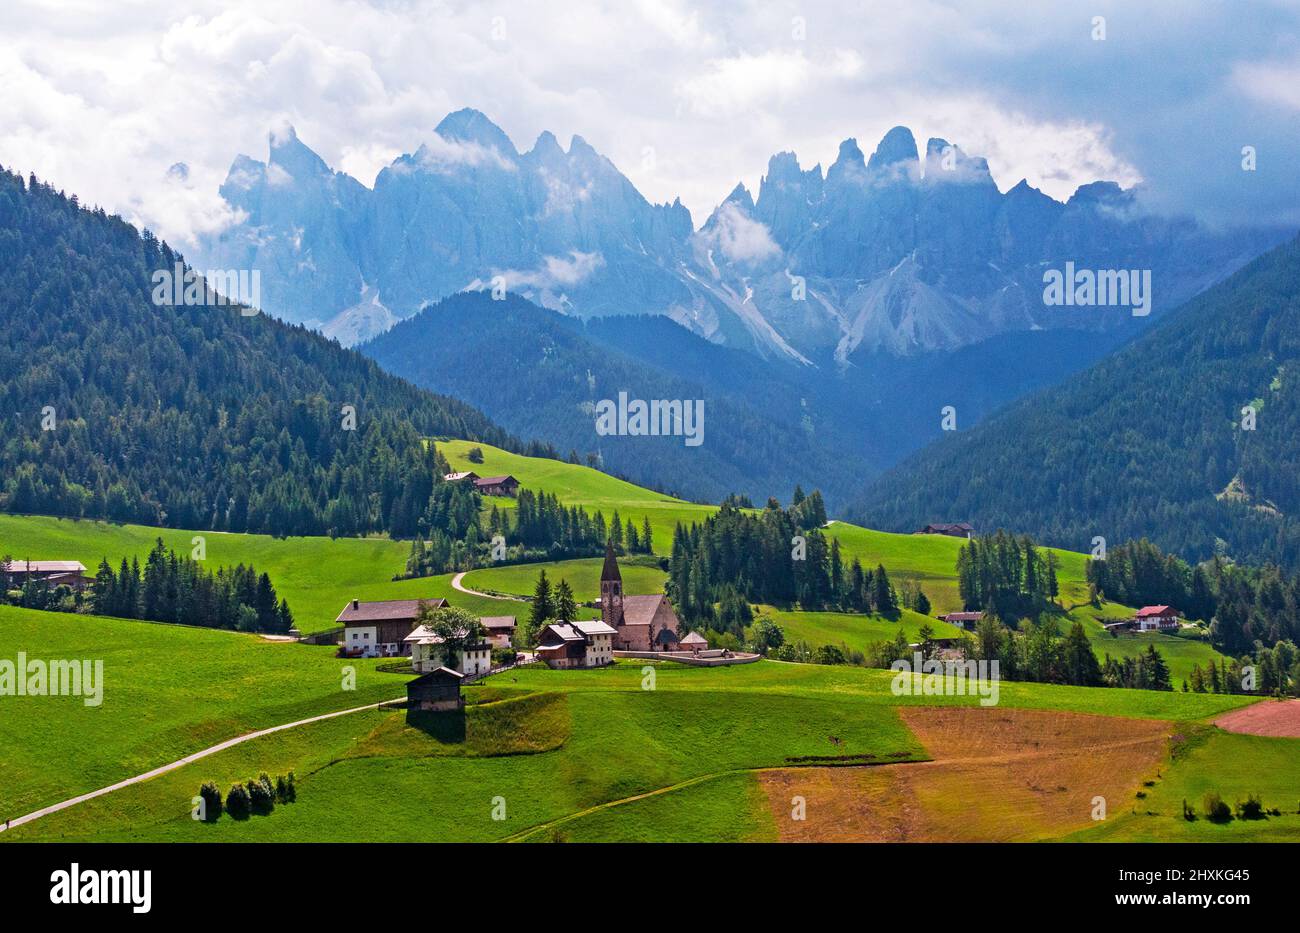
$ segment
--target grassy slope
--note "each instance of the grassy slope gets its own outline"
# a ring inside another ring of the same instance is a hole
[[[592,601],[599,597],[599,583],[603,560],[599,557],[546,563],[514,565],[496,568],[486,568],[469,572],[463,580],[464,586],[484,591],[531,596],[540,572],[544,569],[553,587],[561,580],[567,580],[579,602]],[[659,568],[621,562],[620,570],[624,591],[627,595],[662,593],[667,574]]]
[[[1215,729],[1193,737],[1150,788],[1144,788],[1147,798],[1122,802],[1122,808],[1113,805],[1110,818],[1094,827],[1070,837],[1079,841],[1238,842],[1300,842],[1300,739],[1262,737],[1228,733]],[[1259,794],[1265,806],[1282,810],[1282,815],[1258,821],[1235,820],[1222,825],[1205,820],[1201,802],[1207,792],[1218,792],[1231,807],[1251,794]],[[1182,818],[1182,804],[1185,799],[1196,811],[1199,819],[1190,822]]]
[[[479,600],[451,589],[449,575],[433,578],[393,581],[392,577],[403,570],[410,545],[385,538],[337,539],[306,537],[280,539],[267,536],[203,532],[41,517],[0,514],[0,554],[10,554],[17,559],[78,559],[93,573],[104,555],[116,566],[123,556],[143,558],[158,537],[181,553],[190,554],[192,537],[200,533],[206,540],[207,563],[212,567],[251,562],[258,570],[269,573],[280,595],[288,600],[301,631],[314,632],[333,627],[336,616],[350,598],[381,599],[432,597],[450,597],[454,604],[485,615],[510,615],[517,604],[499,600]]]
[[[758,618],[770,618],[783,628],[787,642],[807,642],[810,646],[843,645],[850,649],[865,652],[871,645],[883,641],[892,641],[900,624],[911,643],[920,641],[919,632],[922,625],[929,624],[937,637],[952,637],[958,634],[958,629],[944,622],[907,610],[901,610],[899,620],[893,620],[877,614],[863,615],[849,613],[786,611],[765,606]]]
[[[450,755],[435,736],[387,742],[388,756],[379,756],[373,735],[401,729],[401,714],[365,714],[307,727],[299,735],[262,739],[102,800],[92,801],[14,831],[13,838],[76,838],[174,840],[494,840],[517,834],[605,803],[714,773],[782,764],[789,755],[868,753],[902,759],[923,755],[921,748],[890,707],[878,706],[864,711],[849,697],[776,697],[742,693],[721,696],[711,689],[645,692],[638,689],[613,692],[573,692],[566,699],[572,731],[556,750],[514,755]],[[298,773],[299,802],[242,824],[226,818],[214,825],[198,825],[188,818],[188,801],[202,780],[216,779],[222,786],[262,769],[285,770],[292,765]],[[709,838],[715,822],[678,828],[692,838]],[[491,819],[495,796],[505,798],[506,820]],[[491,712],[491,706],[467,710],[467,723]],[[373,806],[378,793],[385,805]]]
[[[746,782],[723,777],[664,795],[566,820],[603,804],[722,772],[783,765],[787,756],[870,753],[881,757],[919,755],[922,750],[894,712],[899,703],[974,703],[970,698],[894,697],[887,672],[763,662],[735,668],[705,669],[657,664],[655,690],[644,690],[643,665],[625,662],[603,671],[565,672],[529,667],[498,676],[477,691],[516,690],[533,696],[469,707],[464,737],[422,734],[404,727],[399,714],[361,714],[261,739],[149,782],[21,827],[12,837],[183,840],[491,840],[537,829],[569,838],[654,838],[658,825],[671,839],[769,838],[771,828]],[[1179,720],[1207,717],[1247,701],[1241,698],[1006,684],[1001,691],[1003,704]],[[226,785],[263,769],[282,772],[292,767],[299,773],[299,802],[265,818],[197,827],[187,816],[189,799],[203,779]],[[527,702],[545,703],[545,716],[519,749],[497,745],[507,730],[482,718],[504,717]],[[507,820],[491,820],[492,799],[506,798]],[[489,750],[521,750],[536,753],[484,756]],[[720,817],[717,806],[742,806]],[[375,794],[382,794],[384,807],[374,808]],[[679,815],[663,817],[675,805]]]
[[[144,771],[240,734],[334,710],[395,698],[403,693],[404,679],[374,671],[375,661],[341,661],[329,648],[272,642],[237,633],[0,607],[0,658],[15,661],[20,650],[31,659],[86,659],[103,661],[103,701],[100,707],[88,707],[77,697],[0,697],[0,815],[14,816]],[[356,669],[356,690],[343,690],[343,665]]]

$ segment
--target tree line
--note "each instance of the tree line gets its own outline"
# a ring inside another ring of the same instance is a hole
[[[701,523],[675,527],[667,590],[681,619],[690,627],[701,627],[741,635],[752,619],[751,603],[765,603],[808,610],[834,610],[897,614],[900,600],[883,566],[866,570],[857,558],[846,563],[837,538],[828,540],[820,529],[826,522],[825,508],[819,491],[807,496],[797,488],[790,507],[783,509],[774,498],[757,514],[737,508],[731,501],[724,502],[719,511]]]
[[[481,514],[481,497],[469,482],[444,482],[439,473],[430,503],[438,502],[438,508],[430,510],[421,522],[422,532],[413,539],[405,570],[406,577],[435,575],[487,566],[549,561],[600,556],[608,539],[619,554],[652,553],[653,533],[647,516],[639,527],[629,518],[624,523],[616,509],[608,525],[601,509],[591,513],[581,506],[566,506],[555,494],[520,489],[515,510],[501,509],[494,504],[485,523]],[[499,535],[506,545],[503,552],[494,553],[492,541]]]
[[[92,614],[243,631],[285,634],[293,627],[294,619],[287,602],[278,596],[269,576],[243,564],[210,571],[201,562],[176,554],[159,539],[141,568],[138,559],[124,559],[116,572],[106,559],[100,561],[90,601]]]
[[[1000,530],[994,534],[973,537],[959,549],[956,567],[959,591],[966,611],[981,611],[1015,627],[1021,619],[1035,616],[1051,607],[1059,594],[1056,555],[1049,550],[1040,549],[1028,535],[1016,536]]]

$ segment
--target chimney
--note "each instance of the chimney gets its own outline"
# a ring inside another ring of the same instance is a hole
[[[354,611],[359,609],[359,599],[354,598],[351,603],[352,608]]]

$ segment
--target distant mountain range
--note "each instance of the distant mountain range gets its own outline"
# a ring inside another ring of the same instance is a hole
[[[1096,536],[1112,544],[1145,535],[1165,550],[1198,560],[1220,553],[1241,560],[1300,566],[1300,242],[1299,238],[1278,247],[1197,298],[1122,350],[1057,386],[1023,398],[971,430],[950,435],[912,456],[875,482],[849,512],[849,518],[887,530],[910,530],[919,521],[968,519],[983,531],[1001,527],[1028,532],[1054,545],[1089,551]]]
[[[499,287],[582,319],[618,314],[662,314],[712,341],[777,358],[835,368],[869,365],[876,355],[905,356],[958,350],[1002,334],[1060,328],[1133,332],[1143,323],[1124,308],[1045,307],[1042,271],[1072,262],[1081,269],[1150,269],[1156,317],[1217,281],[1284,237],[1278,230],[1211,232],[1191,221],[1144,215],[1134,194],[1106,181],[1083,186],[1063,205],[1023,182],[1000,193],[985,162],[940,139],[929,139],[922,156],[909,129],[894,127],[868,159],[853,138],[844,141],[832,166],[804,169],[790,151],[772,156],[756,199],[739,184],[698,230],[681,202],[651,205],[610,161],[576,135],[566,152],[549,131],[524,153],[482,113],[466,109],[447,115],[427,142],[381,171],[370,188],[328,166],[290,130],[272,139],[267,163],[239,155],[220,191],[243,221],[201,244],[197,262],[204,268],[261,270],[264,309],[289,321],[305,323],[349,344],[368,338],[453,293]]]

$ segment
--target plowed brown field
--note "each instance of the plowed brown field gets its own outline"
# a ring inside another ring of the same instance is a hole
[[[1300,700],[1272,701],[1268,700],[1235,710],[1216,719],[1215,724],[1226,731],[1264,736],[1300,738]]]
[[[1169,723],[1047,711],[965,708],[903,708],[899,713],[935,760],[927,762],[866,767],[789,768],[759,775],[783,841],[1009,841],[1051,838],[1091,824],[1096,797],[1105,797],[1108,813],[1130,809],[1143,780],[1154,776],[1166,756]],[[803,820],[792,819],[792,797],[803,796],[807,812]]]

